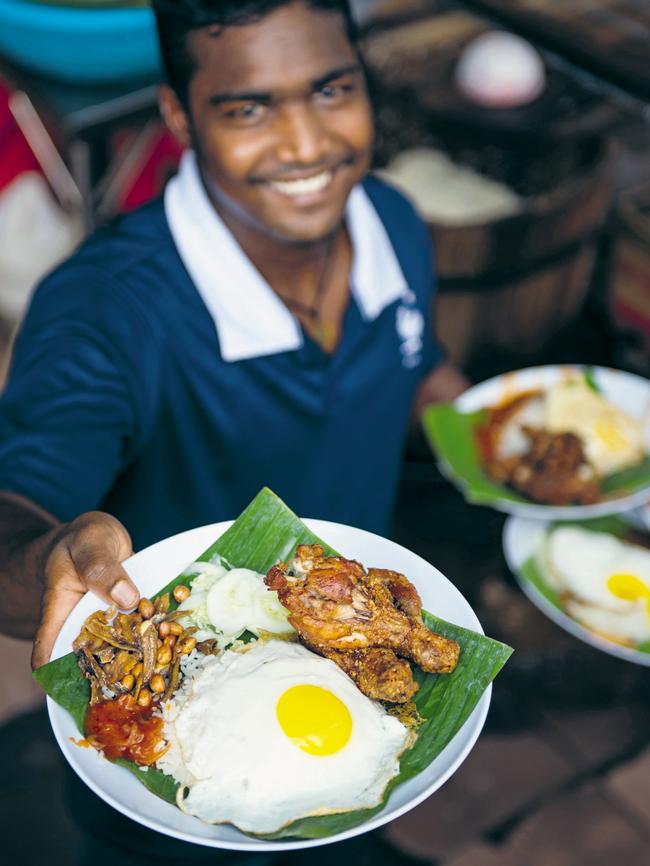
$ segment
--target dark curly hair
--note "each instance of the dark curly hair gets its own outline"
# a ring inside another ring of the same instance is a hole
[[[211,26],[225,27],[233,25],[244,25],[258,21],[271,12],[297,0],[152,0],[158,30],[163,66],[167,82],[172,88],[183,106],[187,109],[189,85],[194,71],[194,62],[187,48],[186,35],[193,30]],[[337,13],[343,16],[345,28],[351,42],[356,43],[357,29],[348,0],[301,0],[310,7],[319,10]]]

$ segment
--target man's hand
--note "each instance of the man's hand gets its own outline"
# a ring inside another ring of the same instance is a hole
[[[448,361],[442,361],[422,383],[417,394],[414,410],[415,417],[419,419],[423,410],[427,405],[444,402],[451,402],[468,388],[471,383],[459,367]]]
[[[48,662],[56,638],[66,618],[86,591],[90,590],[105,602],[126,610],[134,607],[139,599],[138,591],[120,563],[133,553],[130,536],[122,524],[110,515],[99,512],[88,512],[62,527],[45,559],[44,576],[45,586],[41,609],[41,617],[32,652],[32,667],[36,668]]]

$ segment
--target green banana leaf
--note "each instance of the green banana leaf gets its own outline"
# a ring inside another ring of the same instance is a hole
[[[504,501],[531,504],[529,500],[490,480],[482,467],[475,436],[476,430],[487,418],[486,409],[470,413],[460,412],[452,403],[428,406],[423,413],[423,426],[426,438],[434,451],[460,485],[467,500],[472,503],[486,505]],[[601,490],[606,498],[616,498],[632,493],[650,485],[650,454],[639,465],[611,475],[601,481]]]
[[[422,614],[428,628],[458,641],[461,647],[460,662],[451,675],[426,674],[415,668],[414,675],[421,686],[414,700],[422,720],[414,747],[402,756],[399,774],[392,780],[381,804],[374,809],[301,819],[267,838],[319,838],[338,833],[362,823],[383,808],[391,790],[397,785],[416,775],[433,761],[457,733],[476,706],[482,694],[513,652],[510,647],[479,634],[444,621],[426,612]],[[208,561],[217,556],[227,565],[245,567],[264,573],[277,561],[288,559],[299,543],[321,543],[328,553],[336,553],[328,545],[316,537],[282,501],[268,489],[263,489],[234,523],[198,560]],[[89,685],[79,672],[74,654],[70,653],[36,670],[33,675],[49,696],[72,715],[81,733],[89,698]],[[152,769],[142,772],[131,762],[120,760],[120,764],[135,774],[151,791],[169,802],[175,802],[177,785],[171,777]],[[179,576],[159,592],[167,592],[180,582],[187,582],[187,577]]]
[[[542,597],[557,609],[561,611],[568,616],[562,605],[559,592],[546,581],[543,567],[534,553],[523,565],[520,570],[520,575],[533,586]],[[623,539],[627,536],[630,530],[630,525],[616,515],[588,520],[578,521],[559,521],[550,525],[547,532],[559,526],[576,526],[588,531],[608,533]],[[633,648],[641,652],[650,653],[650,640],[637,645]]]

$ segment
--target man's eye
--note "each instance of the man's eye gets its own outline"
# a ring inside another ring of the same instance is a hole
[[[259,119],[262,115],[264,110],[264,106],[256,103],[249,103],[233,107],[225,111],[224,116],[230,119],[241,121],[251,121]]]
[[[328,84],[319,88],[316,95],[320,98],[327,101],[334,101],[342,99],[353,89],[352,85],[334,84]]]

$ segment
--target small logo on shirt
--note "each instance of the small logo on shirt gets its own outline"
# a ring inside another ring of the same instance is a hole
[[[396,328],[400,343],[400,350],[402,357],[402,363],[404,367],[411,369],[419,365],[422,361],[423,335],[425,323],[424,317],[420,310],[402,304],[396,310]]]

